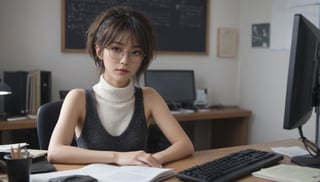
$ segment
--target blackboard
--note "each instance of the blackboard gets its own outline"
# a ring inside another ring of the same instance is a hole
[[[62,52],[81,52],[85,50],[86,38],[86,32],[88,27],[95,17],[103,10],[109,7],[120,5],[128,6],[137,9],[149,17],[154,27],[157,43],[158,51],[186,52],[207,53],[207,43],[208,1],[210,0],[62,0]]]

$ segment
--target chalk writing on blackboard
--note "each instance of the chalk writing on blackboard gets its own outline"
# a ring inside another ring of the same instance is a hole
[[[86,32],[90,24],[97,15],[102,11],[107,8],[120,5],[132,7],[140,11],[149,17],[154,27],[159,51],[177,51],[206,53],[207,49],[207,14],[208,0],[107,0],[62,0],[62,50],[66,52],[85,49],[86,36]]]

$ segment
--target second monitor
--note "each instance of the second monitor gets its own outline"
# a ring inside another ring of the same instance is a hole
[[[192,109],[196,96],[195,86],[194,71],[192,70],[147,70],[144,75],[145,85],[153,88],[158,91],[160,95],[164,98],[168,105],[171,110],[174,110],[182,108]]]

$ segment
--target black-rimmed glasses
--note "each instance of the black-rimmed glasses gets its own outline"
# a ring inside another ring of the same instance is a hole
[[[124,56],[126,53],[129,57],[131,62],[140,62],[144,59],[145,55],[141,50],[124,51],[123,49],[116,47],[112,47],[110,48],[105,48],[108,50],[109,54],[109,56],[115,59],[120,60],[124,57]]]
[[[301,137],[301,139],[304,145],[306,150],[308,151],[310,155],[319,157],[320,155],[320,151],[317,147],[315,143],[311,142],[311,141],[304,137]]]

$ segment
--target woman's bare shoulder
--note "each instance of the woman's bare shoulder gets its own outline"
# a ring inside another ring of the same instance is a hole
[[[158,93],[154,88],[150,87],[141,87],[144,95],[149,95],[158,94]]]
[[[164,101],[162,97],[154,88],[148,87],[142,87],[144,100],[145,103],[149,103],[150,104],[151,102],[153,106],[155,104],[159,106],[158,104],[162,103],[163,105]]]
[[[75,102],[77,103],[83,101],[81,102],[85,101],[85,91],[84,89],[77,88],[70,90],[67,95],[66,94],[65,101],[69,102],[67,101]]]
[[[70,90],[67,95],[68,96],[72,95],[70,96],[77,96],[75,97],[80,96],[84,96],[85,94],[85,90],[80,88],[75,88],[71,90]]]

